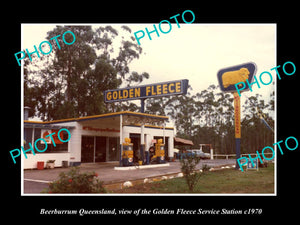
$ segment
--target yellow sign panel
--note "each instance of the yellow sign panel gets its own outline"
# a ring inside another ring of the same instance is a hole
[[[240,97],[238,93],[236,92],[233,93],[234,97],[234,107],[235,123],[235,138],[241,138],[241,124],[240,107],[241,109],[240,104]]]
[[[186,79],[183,80],[171,81],[160,83],[144,85],[143,86],[129,87],[120,89],[110,90],[104,91],[104,101],[106,102],[125,101],[139,99],[143,99],[153,97],[159,97],[180,94],[187,94],[188,80]]]
[[[241,69],[234,71],[225,72],[222,76],[222,80],[224,88],[226,88],[230,86],[240,82],[246,82],[246,80],[248,80],[250,74],[248,69],[246,68],[241,68]],[[239,86],[242,85],[241,83]]]

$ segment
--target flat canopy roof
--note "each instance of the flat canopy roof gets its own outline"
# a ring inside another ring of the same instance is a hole
[[[122,115],[123,115],[123,123],[124,125],[135,124],[143,124],[158,125],[163,123],[169,119],[167,116],[162,116],[143,113],[134,112],[126,111],[121,111],[123,112],[119,112],[103,114],[91,116],[82,117],[78,118],[73,118],[57,120],[43,122],[39,121],[31,121],[25,120],[23,124],[28,125],[41,127],[45,127],[48,125],[70,122],[82,122],[94,120],[114,118],[118,118]],[[116,119],[115,122],[120,121]]]
[[[185,139],[176,137],[174,137],[174,145],[192,145],[190,146],[194,145],[192,141],[190,140]]]

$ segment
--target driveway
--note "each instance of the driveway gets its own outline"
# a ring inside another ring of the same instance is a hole
[[[135,180],[166,175],[180,172],[180,162],[169,162],[170,166],[159,167],[155,168],[140,169],[130,170],[116,170],[113,168],[119,166],[118,162],[97,163],[85,164],[81,164],[80,169],[81,172],[88,172],[95,171],[98,175],[100,180],[104,182],[104,184],[109,184],[118,183],[130,180]],[[40,193],[44,188],[48,187],[48,183],[57,179],[58,179],[60,173],[69,171],[71,168],[54,168],[56,169],[33,170],[24,170],[24,194],[29,193]],[[214,160],[201,160],[197,167],[200,170],[204,164],[214,168],[223,166],[227,165],[231,165],[235,164],[235,159],[218,159]]]

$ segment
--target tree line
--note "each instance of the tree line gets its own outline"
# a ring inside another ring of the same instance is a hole
[[[54,46],[51,54],[43,57],[36,63],[24,59],[24,105],[31,107],[30,116],[36,116],[45,121],[86,116],[127,110],[139,113],[140,107],[133,102],[104,103],[103,91],[110,89],[115,89],[121,86],[133,86],[141,83],[150,76],[147,72],[139,73],[129,70],[129,65],[133,60],[137,60],[142,53],[142,48],[137,45],[129,27],[123,26],[118,30],[110,26],[100,26],[93,30],[91,26],[58,26],[47,33],[47,40],[68,30],[72,31],[76,37],[76,42],[66,48],[60,49]],[[216,85],[210,85],[207,89],[192,95],[192,86],[189,86],[188,95],[171,96],[159,98],[150,98],[145,101],[145,113],[169,116],[174,123],[176,130],[176,136],[194,141],[194,148],[199,148],[199,144],[204,143],[211,144],[216,152],[229,154],[235,152],[234,132],[234,118],[233,97],[231,93],[222,93]],[[274,91],[270,96],[269,102],[265,102],[261,95],[252,96],[247,99],[242,107],[241,130],[242,134],[241,151],[245,153],[254,152],[274,143],[274,135],[261,121],[257,113],[257,106],[264,114],[264,119],[270,126],[274,128]]]
[[[227,93],[221,92],[218,86],[214,85],[210,85],[207,89],[193,95],[188,91],[188,95],[174,96],[158,99],[148,99],[146,112],[149,113],[169,116],[174,122],[177,131],[176,136],[194,141],[194,148],[199,148],[199,144],[211,144],[216,153],[229,154],[235,153],[235,134],[233,96],[231,93]],[[268,123],[271,128],[274,128],[274,91],[270,95],[270,99],[267,103],[262,97],[262,95],[257,94],[246,99],[245,102],[241,107],[241,153],[252,153],[274,143],[274,133],[262,121],[258,114],[258,110],[262,110],[264,120]],[[193,90],[190,85],[189,90]]]

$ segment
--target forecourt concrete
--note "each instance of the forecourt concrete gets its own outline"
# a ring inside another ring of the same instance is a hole
[[[181,172],[180,169],[180,162],[169,162],[170,166],[157,167],[153,168],[141,169],[135,169],[134,172],[131,170],[116,170],[113,168],[118,166],[119,162],[93,163],[81,164],[80,169],[81,172],[95,171],[98,175],[99,179],[105,183],[103,184],[111,184],[115,183],[141,179],[172,174]],[[70,168],[54,168],[56,169],[33,170],[24,170],[24,193],[33,193],[29,190],[36,190],[39,188],[32,188],[32,186],[37,185],[41,186],[42,183],[46,184],[49,182],[56,180],[61,172],[66,172],[70,170]],[[203,164],[206,164],[211,167],[218,167],[227,165],[231,165],[235,164],[235,159],[217,159],[213,160],[201,160],[196,169],[201,169]]]

